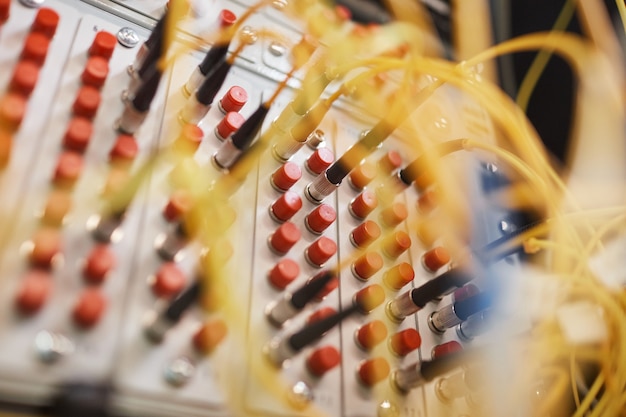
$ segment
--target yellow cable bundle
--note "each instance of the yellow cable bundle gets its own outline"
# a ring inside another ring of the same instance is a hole
[[[523,375],[512,376],[511,389],[521,391],[514,395],[520,403],[510,404],[509,412],[530,399],[525,394],[532,384],[547,381],[549,386],[534,408],[534,415],[560,415],[560,407],[569,389],[577,407],[574,416],[605,416],[622,414],[626,403],[626,298],[624,292],[612,293],[589,271],[589,258],[601,248],[606,236],[624,224],[625,214],[615,216],[615,211],[624,212],[623,188],[610,190],[623,195],[599,217],[604,221],[598,226],[594,217],[602,207],[592,210],[583,208],[581,195],[572,191],[566,178],[552,166],[539,137],[523,113],[548,53],[557,53],[569,62],[583,87],[578,97],[577,114],[603,112],[611,115],[623,113],[623,80],[606,63],[607,59],[595,45],[576,36],[559,32],[535,33],[495,45],[462,62],[452,62],[424,53],[433,34],[423,32],[431,29],[424,23],[424,12],[379,29],[339,24],[327,7],[315,1],[297,2],[284,10],[303,20],[311,35],[324,43],[327,76],[341,80],[341,86],[327,93],[329,104],[345,95],[351,95],[378,74],[389,73],[399,74],[395,107],[415,108],[428,101],[430,94],[442,85],[452,85],[467,94],[487,111],[501,133],[494,144],[468,138],[450,138],[463,140],[463,150],[491,155],[505,165],[517,179],[530,187],[549,221],[513,241],[533,252],[542,251],[549,254],[543,266],[562,287],[561,303],[586,299],[601,308],[609,334],[603,343],[590,346],[571,345],[565,338],[551,315],[535,325],[531,333],[520,338],[529,365]],[[432,140],[416,134],[419,126],[410,118],[402,127],[408,130],[415,156],[425,153],[436,183],[445,184],[442,198],[443,210],[449,218],[459,219],[471,202],[463,201],[462,182],[445,167],[445,155],[428,154],[434,144]],[[497,85],[481,77],[479,66],[501,55],[534,50],[542,51],[522,85],[516,103],[502,92]],[[195,176],[184,179],[197,193],[198,211],[219,210],[229,196],[222,193],[237,183],[237,171],[248,165],[211,184]],[[622,125],[596,125],[591,118],[584,121],[591,124],[578,133],[584,136],[596,131],[596,146],[623,148],[624,134]],[[246,336],[246,320],[238,300],[230,293],[223,301],[224,315],[242,343]],[[251,377],[270,389],[278,398],[283,389],[279,371],[254,363],[247,363]],[[580,361],[597,363],[599,371],[584,395],[580,394]],[[216,240],[207,222],[199,221],[191,225],[199,239],[209,245]],[[213,287],[218,283],[226,288],[230,272],[210,267],[206,274]],[[572,15],[575,1],[567,1],[554,29],[561,29]],[[265,0],[252,7],[225,36],[232,36],[251,14],[272,2]],[[449,240],[455,255],[464,256],[464,243],[454,237],[460,230],[450,230]],[[381,97],[364,95],[357,98],[360,104],[370,109],[381,104]],[[242,415],[244,411],[235,392],[227,390],[232,396],[230,406]],[[598,94],[604,97],[604,108],[589,108],[585,101],[592,96],[596,107]],[[403,57],[386,56],[385,52],[405,45]],[[626,164],[624,153],[615,155],[618,164]],[[626,187],[623,178],[615,178],[614,186]],[[397,1],[391,3],[391,10],[405,10]],[[617,2],[623,19],[626,14],[624,3]],[[271,31],[257,32],[268,38],[277,37]],[[343,269],[355,259],[347,258],[338,268]],[[428,78],[430,89],[417,87]],[[464,222],[451,222],[453,229]],[[407,22],[421,22],[423,28]],[[586,161],[596,164],[604,161]],[[579,142],[590,138],[580,137]]]

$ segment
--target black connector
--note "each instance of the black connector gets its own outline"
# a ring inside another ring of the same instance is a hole
[[[298,289],[292,293],[287,292],[278,301],[270,303],[266,311],[267,317],[271,323],[279,327],[303,310],[307,304],[322,294],[326,286],[333,280],[337,279],[336,274],[329,271],[322,271],[308,281]]]
[[[163,317],[173,323],[177,323],[181,319],[183,315],[199,298],[201,290],[200,280],[195,282],[172,301],[164,312]]]
[[[141,113],[147,112],[156,94],[162,74],[155,66],[152,71],[139,88],[132,101],[133,108]]]
[[[429,382],[436,378],[445,374],[452,370],[469,362],[470,355],[461,351],[445,355],[429,361],[422,361],[420,365],[420,372],[425,381]]]
[[[185,313],[196,303],[200,296],[202,286],[198,280],[186,289],[168,305],[166,309],[155,315],[145,328],[145,334],[152,342],[160,343],[164,338],[167,332],[178,323]]]
[[[326,272],[322,272],[311,279],[294,292],[291,297],[291,303],[294,308],[298,310],[303,309],[306,305],[320,294],[326,285],[334,279],[336,279],[336,275],[332,272],[328,271]]]
[[[254,140],[258,134],[268,113],[269,108],[262,104],[257,109],[241,126],[231,137],[232,143],[238,150],[246,150]]]
[[[198,102],[206,106],[210,105],[213,101],[221,88],[232,66],[227,60],[222,58],[221,62],[211,71],[209,73],[196,92],[196,98]]]
[[[358,311],[358,306],[352,306],[325,318],[310,324],[306,326],[299,331],[291,335],[288,340],[288,344],[293,351],[297,352],[319,339],[326,333],[346,318]]]
[[[215,45],[211,47],[205,56],[203,60],[198,66],[201,73],[206,76],[210,73],[212,69],[218,65],[222,60],[225,60],[228,50],[230,43],[223,45]]]
[[[154,41],[155,43],[148,51],[144,59],[139,68],[136,72],[138,78],[143,79],[148,76],[152,69],[157,66],[157,62],[162,55],[164,49],[164,35],[160,33],[160,36]]]
[[[147,49],[149,50],[155,47],[159,43],[160,43],[163,38],[168,13],[167,8],[165,12],[162,16],[157,22],[155,26],[147,39],[144,44]]]
[[[343,179],[379,146],[386,138],[390,136],[397,126],[384,119],[379,122],[370,130],[365,135],[365,136],[353,145],[336,161],[326,170],[326,177],[330,183],[337,185],[341,183]]]
[[[461,269],[455,268],[447,271],[435,278],[428,281],[420,287],[416,288],[411,291],[411,298],[413,302],[417,307],[422,308],[428,303],[439,298],[440,297],[449,293],[455,289],[463,286],[471,281],[474,278]]]
[[[406,393],[413,389],[421,386],[449,372],[458,367],[468,365],[479,358],[478,351],[470,350],[451,353],[431,360],[425,360],[394,371],[391,375],[392,385],[402,393]]]

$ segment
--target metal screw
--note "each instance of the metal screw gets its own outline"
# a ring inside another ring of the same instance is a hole
[[[517,228],[516,224],[509,219],[505,218],[501,220],[500,221],[498,225],[500,230],[502,234],[507,235],[517,230]]]
[[[179,387],[187,383],[191,379],[195,372],[195,365],[188,357],[182,356],[175,359],[166,367],[164,375],[166,381],[170,384],[176,387]]]
[[[395,417],[399,416],[399,411],[396,405],[388,400],[383,400],[378,406],[377,413],[377,417]]]
[[[288,1],[286,0],[275,0],[272,2],[272,6],[276,9],[278,10],[282,10],[288,5]]]
[[[20,3],[25,6],[31,8],[37,8],[41,6],[42,6],[45,1],[46,0],[20,0]]]
[[[499,170],[497,165],[491,162],[488,162],[483,165],[483,166],[485,170],[493,174],[498,173]]]
[[[284,45],[278,42],[274,41],[272,42],[271,42],[268,49],[271,54],[277,57],[281,57],[282,56],[286,53],[287,49]]]
[[[139,37],[135,30],[129,27],[122,27],[117,33],[117,37],[118,43],[127,48],[132,48],[136,46],[139,42]]]
[[[288,399],[291,404],[296,408],[300,409],[304,408],[310,404],[314,400],[314,396],[312,391],[306,383],[302,381],[298,381],[292,387],[288,394]]]
[[[34,343],[36,353],[41,361],[45,363],[53,363],[61,358],[74,352],[74,343],[64,335],[44,330],[37,333]]]
[[[248,26],[244,26],[241,30],[239,36],[242,42],[247,43],[245,44],[251,45],[255,43],[258,39],[258,35],[256,31],[250,27]]]
[[[448,127],[448,119],[444,117],[440,117],[436,119],[435,119],[433,123],[437,129],[444,129]]]

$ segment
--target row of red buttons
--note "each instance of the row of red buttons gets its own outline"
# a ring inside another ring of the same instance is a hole
[[[108,74],[108,60],[112,56],[113,50],[117,42],[115,36],[107,32],[98,32],[95,37],[88,51],[88,58],[81,79],[83,83],[76,95],[72,108],[73,117],[68,124],[63,141],[63,145],[66,150],[59,157],[54,175],[54,185],[71,188],[83,171],[83,158],[81,154],[87,147],[93,131],[92,121],[100,105],[101,99],[99,89],[104,83]]]
[[[365,219],[378,207],[378,198],[376,193],[366,188],[378,175],[387,175],[400,167],[403,161],[397,152],[389,151],[375,163],[365,161],[350,172],[348,182],[354,190],[362,191],[349,204],[348,209],[351,215],[358,219]],[[386,378],[390,371],[390,365],[384,357],[372,357],[359,363],[356,375],[360,383],[366,386],[372,386]],[[355,342],[362,350],[369,351],[386,339],[389,334],[385,325],[381,320],[373,320],[362,325],[355,331]],[[354,260],[351,267],[354,276],[361,280],[368,280],[383,268],[384,262],[383,257],[376,251],[365,251]],[[378,223],[372,220],[366,220],[350,232],[350,242],[359,249],[367,248],[382,235],[382,230]],[[389,349],[397,355],[403,356],[418,348],[422,341],[416,329],[407,329],[393,335],[389,340]],[[383,254],[391,259],[396,259],[410,247],[411,240],[407,233],[399,230],[390,232],[384,237],[381,247]],[[413,280],[414,272],[410,264],[404,262],[392,267],[383,274],[383,283],[392,290],[398,290]],[[381,225],[385,228],[394,228],[405,220],[408,214],[405,204],[394,203],[381,210],[378,217]],[[382,304],[386,296],[381,287],[380,295]]]
[[[281,290],[285,288],[296,279],[299,273],[299,267],[297,263],[291,259],[286,258],[279,261],[271,270],[268,275],[269,282],[276,288]],[[377,252],[366,252],[355,260],[352,265],[352,269],[357,277],[364,280],[368,279],[381,269],[383,265],[383,260]],[[412,281],[415,275],[413,268],[410,264],[403,262],[389,269],[383,276],[383,281],[389,289],[398,290]],[[450,259],[446,250],[440,246],[425,253],[422,258],[422,262],[425,268],[430,272],[434,272],[445,265]],[[396,240],[403,240],[406,234],[400,231],[396,233],[403,237],[399,239],[394,235],[390,236]]]
[[[68,124],[62,145],[68,150],[60,156],[73,159],[82,166],[82,154],[88,146],[93,130],[92,120],[96,115],[101,103],[100,89],[104,86],[109,73],[109,61],[113,55],[117,42],[115,35],[105,31],[98,31],[87,52],[88,57],[80,77],[82,85],[77,93],[72,107],[73,117]],[[85,290],[86,297],[74,309],[74,320],[84,327],[91,327],[98,323],[106,309],[106,298],[100,289],[94,286],[101,285],[116,265],[116,258],[109,245],[97,244],[92,250],[84,264],[83,275],[87,282],[93,286]],[[137,155],[138,149],[134,137],[127,135],[119,135],[109,153],[110,161],[114,164],[107,178],[104,190],[105,194],[114,192],[124,185],[128,177],[127,171],[128,165]],[[61,160],[57,166],[57,173],[64,164]],[[76,170],[74,182],[80,176],[80,172]]]
[[[26,314],[30,314],[34,313],[40,309],[46,301],[52,289],[52,278],[49,271],[35,269],[30,271],[23,278],[15,300],[16,306],[21,313]],[[96,288],[88,288],[81,293],[75,303],[72,309],[72,316],[76,324],[83,327],[89,327],[97,323],[106,307],[106,299],[100,290]]]
[[[366,386],[371,386],[386,378],[390,371],[389,365],[385,359],[380,357],[369,359],[360,363],[357,372],[359,380]],[[387,331],[383,322],[373,321],[359,327],[355,335],[356,343],[363,349],[368,350],[380,343],[387,337]],[[421,342],[418,332],[414,329],[408,329],[395,335],[397,339],[390,339],[389,344],[392,352],[401,355],[418,348]],[[392,289],[399,289],[413,280],[414,272],[410,264],[402,263],[387,271],[383,277],[383,282]],[[353,272],[361,279],[367,278],[377,272],[382,266],[382,258],[375,256],[373,252],[366,252],[353,263]],[[429,272],[434,273],[450,261],[450,256],[444,247],[435,247],[424,253],[421,259],[423,267]],[[377,170],[375,166],[365,163],[352,172],[350,176],[350,184],[355,188],[360,190],[372,181],[377,176]],[[393,227],[405,220],[408,214],[405,206],[396,203],[390,207],[386,208],[387,212],[381,212],[381,222],[388,227]],[[361,230],[357,230],[356,239],[353,231],[351,239],[358,247],[360,242],[365,242],[365,246],[378,237],[378,232],[373,222],[368,225],[364,223]],[[430,189],[421,193],[418,202],[418,210],[423,214],[430,213],[436,205],[434,191]],[[432,357],[440,356],[461,348],[459,342],[449,342],[433,348]],[[375,208],[368,210],[364,191],[361,195],[354,199],[350,206],[350,211],[353,212],[353,205],[356,205],[357,215],[362,208],[364,213],[363,218]],[[459,291],[459,296],[463,297],[468,290]],[[376,194],[372,193],[368,195],[374,202]],[[403,238],[410,242],[410,238],[404,232]],[[420,188],[429,182],[425,180],[423,184],[419,184]],[[399,251],[401,246],[398,241],[397,247]]]
[[[5,99],[5,103],[0,110],[0,117],[3,125],[7,125],[12,130],[17,130],[26,110],[26,101],[36,86],[39,76],[39,72],[44,63],[47,56],[50,42],[56,31],[60,17],[54,10],[47,8],[42,8],[38,10],[22,48],[19,61],[16,66],[9,85],[9,93]]]
[[[99,89],[104,85],[109,72],[108,62],[112,56],[117,43],[115,36],[108,32],[100,31],[95,36],[87,52],[87,60],[81,76],[82,85],[77,94],[72,107],[73,115],[68,124],[63,139],[63,147],[67,150],[60,155],[55,172],[55,185],[70,186],[78,179],[82,171],[83,163],[82,154],[88,146],[93,130],[92,120],[97,111],[101,101]],[[111,270],[115,267],[116,262],[114,254],[107,245],[96,245],[88,256],[85,265],[83,274],[88,283],[95,285],[102,283]],[[64,191],[61,189],[53,190],[49,197],[47,207],[53,208],[54,202],[62,202],[71,199],[69,189]],[[105,303],[96,302],[92,307],[86,302],[84,309],[92,312],[94,325],[104,311]],[[121,175],[110,175],[105,188],[105,193],[115,187],[113,178],[119,178]],[[57,213],[57,223],[61,214],[59,209],[51,209],[51,213]],[[61,197],[63,192],[65,192],[65,197]]]
[[[53,181],[55,185],[60,187],[50,193],[45,207],[43,219],[48,225],[60,226],[65,215],[71,207],[71,198],[68,192],[62,189],[71,187],[81,174],[83,166],[83,160],[81,155],[88,143],[93,129],[90,119],[81,114],[74,117],[70,120],[64,136],[63,145],[68,150],[61,153],[55,169]],[[87,62],[86,71],[92,58],[107,59],[111,56],[112,50],[115,46],[115,39],[112,35],[105,32],[98,32],[89,50],[90,57]],[[95,103],[95,109],[99,104],[99,94],[96,90],[95,100],[92,94],[81,89],[78,94],[73,107],[74,114],[77,108],[84,109],[86,102],[91,104],[87,107],[93,108]],[[40,24],[45,28],[47,33],[53,32],[50,28],[52,24]],[[105,60],[106,71],[104,79],[108,73],[108,65]],[[49,23],[54,20],[50,17],[44,20]]]
[[[341,359],[339,350],[332,346],[324,346],[314,350],[308,357],[306,361],[307,369],[314,375],[320,377],[338,365]],[[390,371],[390,365],[384,357],[375,357],[360,362],[357,369],[357,377],[362,384],[369,387],[387,378]],[[389,339],[389,346],[392,352],[400,356],[404,356],[419,347],[422,342],[418,332],[414,329],[407,329],[397,333]],[[363,343],[376,345],[386,338],[386,331],[381,322],[374,321],[360,327],[357,333],[357,343],[364,347]],[[431,354],[434,359],[462,350],[462,346],[457,341],[450,341],[433,347]],[[379,336],[384,333],[382,340]],[[376,335],[370,334],[370,332],[376,333]]]
[[[54,10],[47,8],[41,8],[37,12],[28,34],[23,45],[20,60],[17,64],[11,79],[9,87],[10,92],[2,101],[0,105],[0,117],[3,129],[17,130],[25,113],[27,100],[37,84],[40,68],[43,64],[47,55],[50,39],[54,36],[59,20],[59,16]],[[15,301],[17,309],[23,313],[30,314],[39,310],[47,299],[52,287],[52,278],[49,270],[61,251],[61,236],[57,229],[45,227],[38,230],[30,241],[29,263],[33,269],[29,270],[22,279]],[[59,204],[52,208],[47,204],[44,212],[44,216],[54,217],[59,209]],[[65,207],[70,204],[66,201]]]
[[[71,197],[68,190],[78,178],[82,170],[83,160],[80,154],[87,146],[93,129],[90,120],[95,114],[100,102],[99,88],[103,85],[108,73],[108,61],[116,44],[115,36],[105,32],[98,32],[89,50],[89,57],[81,78],[83,85],[78,93],[72,109],[74,116],[69,123],[64,136],[63,145],[67,150],[60,155],[54,172],[53,183],[57,188],[52,190],[48,197],[42,219],[48,226],[38,230],[32,240],[32,249],[30,253],[30,263],[38,269],[30,271],[23,283],[17,296],[17,306],[21,311],[31,313],[40,309],[44,304],[51,287],[50,269],[55,259],[62,251],[61,234],[58,228],[62,223],[64,217],[71,207]],[[106,307],[106,297],[98,288],[90,287],[83,291],[74,306],[72,314],[74,320],[79,326],[88,327],[95,325],[100,319]],[[97,244],[86,257],[83,268],[83,277],[89,284],[96,285],[102,283],[116,262],[114,254],[107,246]],[[33,32],[46,36],[53,36],[58,22],[58,15],[50,9],[40,9],[33,25]],[[32,60],[39,65],[43,64],[48,43],[29,35],[26,41],[22,58]],[[25,78],[14,77],[13,88],[25,93],[33,90]],[[29,76],[31,84],[34,78],[32,70]],[[45,275],[47,282],[42,281]]]
[[[27,107],[27,101],[38,81],[40,68],[43,64],[47,55],[50,41],[56,31],[60,16],[53,10],[48,8],[41,8],[37,12],[23,46],[19,61],[16,65],[9,84],[8,93],[0,101],[0,168],[8,163],[12,146],[13,135],[19,128],[25,115]],[[0,25],[8,18],[10,2],[0,4]]]

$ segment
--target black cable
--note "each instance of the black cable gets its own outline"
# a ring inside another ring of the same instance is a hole
[[[264,102],[257,109],[241,126],[231,137],[232,143],[238,150],[246,150],[254,140],[260,130],[269,110],[269,109]]]
[[[495,262],[505,258],[519,251],[524,243],[512,246],[508,249],[502,250],[507,244],[521,235],[534,228],[546,224],[545,220],[535,220],[537,221],[530,222],[486,245],[473,254],[484,264]]]
[[[149,74],[139,88],[132,101],[132,105],[137,111],[142,113],[148,111],[157,91],[161,79],[162,73],[155,65]]]
[[[198,102],[206,106],[211,104],[224,83],[225,80],[232,66],[226,59],[222,58],[218,65],[212,70],[209,73],[203,81],[195,94]]]
[[[291,335],[288,340],[289,346],[296,352],[297,352],[320,338],[327,332],[359,309],[354,305],[350,307],[306,326],[299,331]]]
[[[300,310],[304,308],[307,304],[320,294],[326,285],[332,280],[336,278],[336,274],[330,271],[327,271],[317,275],[291,294],[291,303],[294,308]]]
[[[224,45],[215,45],[211,47],[205,56],[203,60],[198,66],[202,74],[206,76],[213,68],[225,58],[229,48],[230,42]]]
[[[344,178],[368,156],[372,152],[396,129],[397,125],[391,123],[385,119],[379,122],[370,130],[365,135],[365,136],[353,145],[336,161],[326,170],[326,177],[329,182],[336,185],[341,183]]]
[[[178,322],[186,311],[197,301],[200,295],[201,289],[200,281],[196,279],[196,281],[171,302],[163,313],[163,317],[174,323]]]
[[[454,268],[449,270],[438,276],[428,281],[424,284],[411,290],[411,299],[417,307],[422,308],[428,303],[448,293],[454,289],[462,287],[473,279],[473,276],[458,268]]]
[[[460,366],[468,363],[470,358],[476,353],[474,352],[459,351],[449,354],[427,361],[422,361],[420,365],[420,373],[425,381],[431,381],[437,377],[441,376],[454,369]]]

